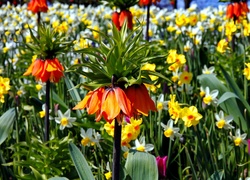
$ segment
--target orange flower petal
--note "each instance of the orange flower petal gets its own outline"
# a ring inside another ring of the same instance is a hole
[[[35,63],[35,62],[34,60],[30,66],[29,66],[27,70],[23,75],[26,76],[31,74]]]
[[[125,93],[121,88],[118,87],[114,88],[115,93],[116,97],[116,98],[118,101],[119,106],[124,114],[128,116],[129,117],[133,116],[132,115],[132,108],[130,100],[128,99]]]
[[[93,93],[93,91],[88,92],[87,94],[82,101],[81,101],[72,109],[75,110],[82,109],[86,108],[91,97]]]
[[[104,88],[98,88],[98,89],[94,91],[91,98],[89,102],[89,108],[87,109],[88,113],[89,114],[93,114],[99,110],[101,105],[102,96],[104,91]]]
[[[106,89],[103,95],[101,110],[101,112],[104,118],[108,121],[110,121],[116,118],[119,114],[121,110],[119,106],[118,102],[116,98],[116,95],[114,90],[110,88],[111,89]]]

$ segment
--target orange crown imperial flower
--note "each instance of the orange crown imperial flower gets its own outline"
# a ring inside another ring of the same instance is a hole
[[[40,80],[43,82],[49,81],[54,82],[59,82],[59,81],[63,75],[64,68],[63,67],[60,63],[57,58],[53,58],[55,59],[48,59],[46,60],[38,59],[33,62],[32,63],[27,70],[23,75],[27,76],[28,75],[32,74],[36,79],[36,80]]]
[[[122,10],[120,13],[116,12],[115,11],[112,15],[112,22],[114,23],[118,30],[120,30],[123,25],[126,19],[127,21],[127,26],[131,31],[133,28],[133,18],[132,13],[128,10]]]
[[[157,110],[154,103],[150,97],[146,88],[144,84],[139,85],[133,85],[124,90],[119,87],[107,88],[102,87],[88,93],[82,101],[80,102],[73,108],[74,110],[87,108],[88,114],[92,114],[96,113],[96,121],[99,121],[101,119],[102,115],[106,121],[111,123],[114,118],[120,120],[124,115],[128,117],[136,117],[139,115],[143,115],[147,116],[150,110],[156,111]]]
[[[31,0],[28,4],[28,5],[27,9],[33,12],[34,13],[43,12],[47,12],[48,10],[48,8],[46,0]]]
[[[139,3],[140,6],[144,6],[142,5],[146,6],[152,3],[157,4],[155,3],[160,2],[160,0],[140,0]]]
[[[228,4],[226,12],[226,17],[230,19],[233,18],[237,19],[241,16],[245,16],[249,11],[248,7],[246,2],[237,2],[229,4]]]
[[[126,94],[129,100],[130,100],[132,104],[133,112],[136,116],[141,114],[147,116],[150,110],[155,111],[157,111],[157,109],[154,102],[153,101],[150,97],[148,93],[148,91],[144,84],[139,84],[141,85],[134,84],[136,85],[129,86],[125,91]]]

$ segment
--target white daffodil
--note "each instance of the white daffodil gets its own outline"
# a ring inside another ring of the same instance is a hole
[[[74,126],[73,125],[72,122],[76,121],[76,118],[74,117],[70,117],[70,114],[71,112],[69,108],[63,115],[61,111],[62,110],[58,110],[58,117],[55,117],[55,121],[59,124],[60,124],[60,130],[62,130],[66,127],[70,128]]]
[[[93,130],[93,135],[95,140],[95,144],[96,144],[99,149],[100,147],[101,152],[102,150],[100,143],[99,143],[101,139],[101,136],[98,131],[97,133],[94,128]]]
[[[244,139],[248,136],[247,135],[246,133],[242,134],[241,135],[240,129],[236,129],[235,136],[229,136],[231,140],[232,139],[234,142],[235,146],[239,146],[242,147],[244,143],[246,146],[248,144],[246,140]]]
[[[184,92],[189,95],[193,94],[193,86],[190,84],[183,84],[176,89],[180,92]]]
[[[233,116],[230,115],[225,117],[224,114],[224,112],[222,111],[220,111],[219,114],[215,113],[215,117],[217,121],[216,124],[217,127],[221,129],[223,128],[226,129],[232,129],[235,127],[233,126],[229,123],[233,121]]]
[[[218,100],[217,101],[217,97],[219,93],[219,91],[217,90],[212,90],[211,93],[209,87],[206,87],[205,90],[205,98],[204,96],[203,101],[206,105],[210,105],[211,103],[215,105],[216,105]]]
[[[181,134],[179,132],[180,129],[177,127],[173,127],[173,124],[174,122],[171,118],[167,123],[167,125],[166,125],[163,123],[161,123],[161,125],[164,129],[164,135],[168,138],[170,138],[173,142],[174,140],[174,138],[177,137],[181,137]]]
[[[44,118],[45,116],[45,112],[46,114],[45,109],[45,104],[43,104],[42,107],[42,111],[39,112],[39,114],[40,118]],[[49,115],[49,120],[53,120],[53,117]],[[51,113],[51,109],[49,109],[49,113]]]
[[[144,152],[148,152],[153,150],[154,148],[153,144],[146,144],[145,140],[145,136],[141,136],[139,140],[137,138],[135,141],[135,147],[132,147],[132,149],[134,149],[138,151]]]
[[[102,149],[99,143],[101,138],[101,135],[97,132],[95,132],[95,130],[91,128],[88,128],[86,132],[83,128],[81,128],[81,132],[80,136],[82,137],[81,144],[84,146],[92,146],[97,145],[97,147],[99,147],[101,151]]]
[[[202,73],[205,74],[214,74],[214,70],[215,70],[214,66],[212,66],[208,68],[207,67],[205,64],[203,70],[202,68]]]
[[[168,109],[167,105],[167,101],[164,100],[164,94],[160,94],[158,97],[157,104],[157,109],[158,111],[167,110]]]

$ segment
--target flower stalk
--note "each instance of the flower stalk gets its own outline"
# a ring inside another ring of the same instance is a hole
[[[114,136],[113,153],[113,165],[112,180],[119,180],[120,178],[120,162],[121,146],[121,132],[122,128],[121,123],[120,125],[116,119],[115,120]]]
[[[49,117],[50,101],[50,82],[51,81],[47,80],[46,85],[46,92],[45,107],[45,116],[44,123],[45,129],[44,140],[45,142],[49,141]]]
[[[150,2],[147,6],[147,10],[146,23],[146,39],[145,37],[146,41],[149,41],[149,30],[150,16]]]

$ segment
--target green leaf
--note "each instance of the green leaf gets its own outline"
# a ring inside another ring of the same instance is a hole
[[[155,157],[152,155],[147,153],[141,152],[137,152],[130,152],[128,155],[125,166],[128,173],[131,178],[137,180],[137,179],[148,180],[158,180],[158,170]]]
[[[234,93],[230,92],[226,92],[218,99],[218,103],[217,104],[219,105],[227,100],[231,98],[238,98],[238,96]]]
[[[15,118],[16,113],[15,112],[15,108],[12,108],[8,110],[0,117],[0,145],[5,141],[11,131],[12,131]]]
[[[223,178],[224,172],[222,169],[221,171],[217,171],[212,174],[209,178],[208,180],[222,180]]]
[[[53,91],[52,92],[52,96],[53,100],[59,104],[66,109],[68,109],[68,107],[62,99]]]
[[[32,173],[33,172],[36,179],[37,180],[45,180],[46,179],[43,174],[42,176],[36,169],[31,166],[29,167],[32,169]]]
[[[229,75],[221,65],[220,67],[221,69],[223,74],[224,74],[225,77],[228,84],[232,89],[233,91],[238,97],[244,105],[245,107],[248,111],[250,114],[250,106],[249,104],[244,97],[240,89],[236,83]]]
[[[94,177],[88,164],[86,160],[80,150],[74,144],[70,142],[69,145],[69,149],[70,155],[76,168],[76,169],[81,180],[94,180]]]
[[[69,91],[69,93],[74,102],[80,102],[81,100],[81,98],[78,92],[75,88],[74,85],[70,79],[66,76],[65,77],[65,82],[67,87]],[[84,111],[82,110],[77,110],[76,113],[77,111],[77,115],[79,118]]]
[[[53,177],[51,178],[47,179],[49,180],[68,180],[68,178],[64,177]]]

